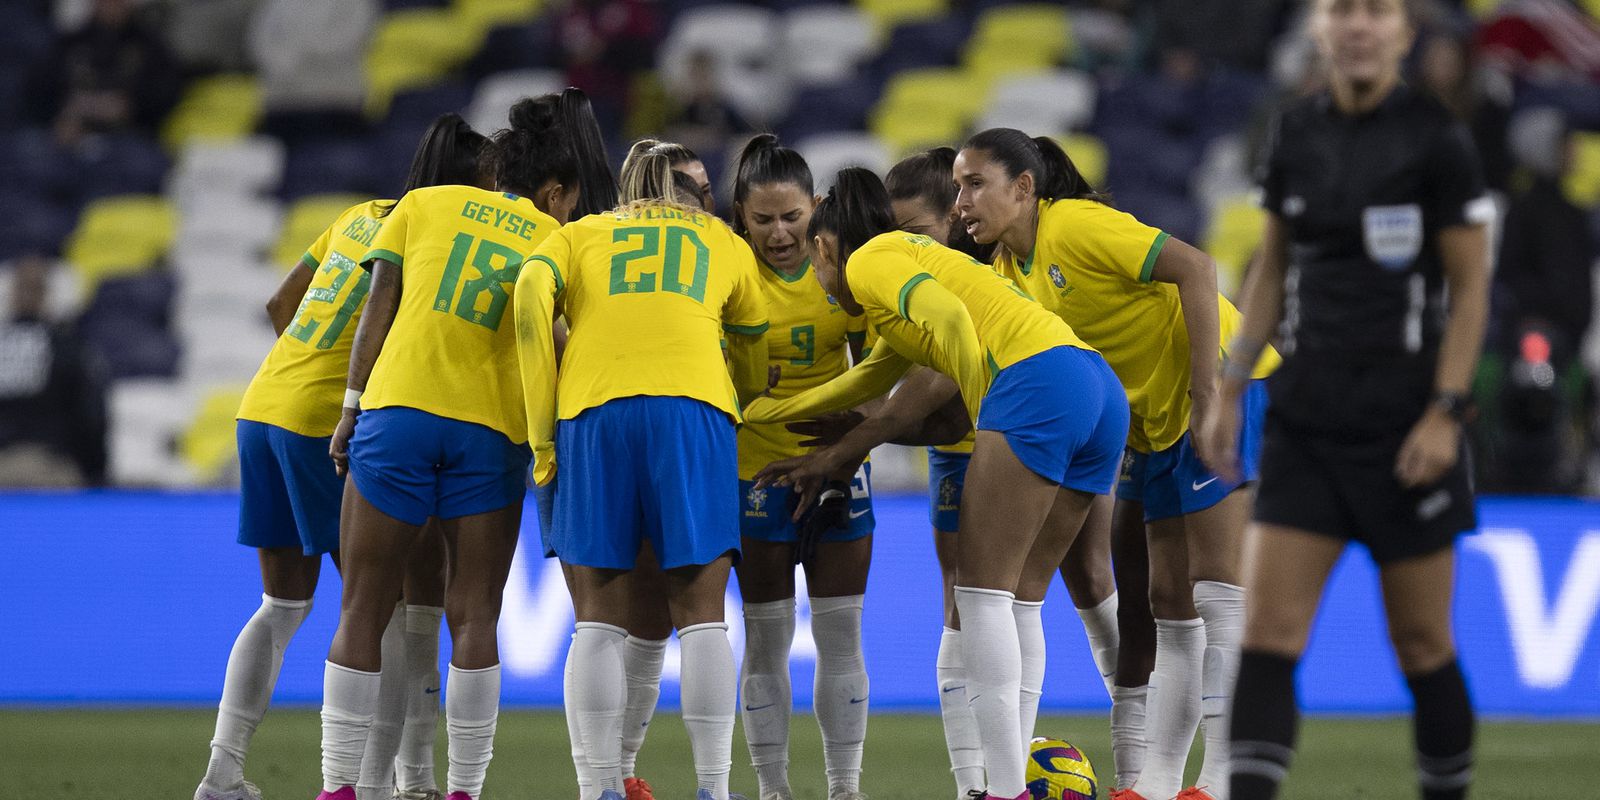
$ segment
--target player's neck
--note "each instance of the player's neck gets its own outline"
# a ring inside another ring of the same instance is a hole
[[[1039,222],[1039,206],[1035,202],[1000,239],[1001,244],[1019,264],[1030,257],[1035,246]]]
[[[1400,80],[1398,72],[1393,72],[1373,81],[1351,81],[1342,79],[1336,76],[1330,81],[1329,89],[1335,106],[1341,113],[1351,116],[1357,116],[1369,113],[1378,107],[1394,90],[1398,85]]]

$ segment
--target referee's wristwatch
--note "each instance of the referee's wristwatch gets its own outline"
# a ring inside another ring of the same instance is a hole
[[[1444,391],[1434,392],[1431,402],[1432,407],[1442,412],[1458,423],[1465,422],[1471,411],[1471,401],[1469,396],[1463,392]]]

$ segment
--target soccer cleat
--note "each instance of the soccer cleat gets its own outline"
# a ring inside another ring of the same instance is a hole
[[[325,790],[320,792],[315,800],[356,800],[356,794],[353,786],[344,786],[333,792],[329,792]]]
[[[696,800],[714,800],[714,796],[710,789],[701,788],[697,790]],[[736,793],[729,792],[728,800],[749,800],[746,796]]]
[[[393,800],[442,800],[443,796],[437,789],[429,789],[427,790],[397,790],[393,796]]]
[[[467,793],[463,791],[456,791],[449,793],[444,800],[476,800]],[[612,797],[608,797],[603,793],[601,800],[620,800],[620,797],[611,792]]]
[[[762,793],[759,800],[793,800],[792,793],[787,787],[783,789]]]
[[[1209,792],[1204,790],[1208,787],[1197,786],[1184,789],[1176,796],[1175,800],[1216,800]]]
[[[652,787],[645,780],[635,777],[624,778],[625,800],[655,800]]]
[[[1030,791],[1026,790],[1014,798],[1003,798],[995,796],[983,790],[973,790],[968,793],[968,797],[974,800],[1031,800],[1032,795]]]
[[[837,793],[831,793],[828,800],[866,800],[866,794],[853,790],[844,790]]]
[[[1117,789],[1112,790],[1109,796],[1109,800],[1145,800],[1145,798],[1131,788]]]
[[[193,800],[262,800],[262,795],[258,788],[246,780],[238,786],[228,789],[217,789],[210,787],[203,783],[196,790]]]

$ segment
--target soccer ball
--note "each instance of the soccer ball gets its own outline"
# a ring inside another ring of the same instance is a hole
[[[1062,740],[1036,737],[1031,744],[1026,776],[1027,784],[1032,800],[1094,800],[1097,793],[1097,782],[1094,770],[1087,756],[1080,749]]]

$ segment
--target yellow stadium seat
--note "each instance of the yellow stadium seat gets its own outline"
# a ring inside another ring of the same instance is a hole
[[[326,194],[307,197],[295,202],[287,211],[278,240],[272,252],[274,263],[286,270],[296,264],[311,245],[344,210],[355,204],[372,199],[361,195],[351,194]]]
[[[1585,132],[1574,134],[1571,168],[1563,183],[1566,195],[1571,202],[1581,207],[1592,207],[1600,202],[1600,133]]]
[[[1064,8],[1058,5],[1008,5],[992,9],[979,16],[974,33],[967,43],[966,56],[969,62],[984,52],[1005,52],[1025,55],[1030,58],[1043,60],[1044,64],[1051,65],[1063,61],[1072,45],[1070,22]]]
[[[457,13],[471,23],[485,30],[502,25],[511,25],[529,22],[537,16],[542,5],[541,0],[456,0],[454,6]]]
[[[394,95],[404,90],[433,84],[473,55],[482,44],[487,28],[472,18],[453,9],[421,8],[395,12],[385,16],[373,36],[366,55],[366,73],[368,88],[366,110],[374,117],[385,113]]]
[[[1496,10],[1503,0],[1467,0],[1465,6],[1470,15],[1476,18],[1482,19],[1488,16]]]
[[[1084,178],[1098,190],[1104,190],[1107,172],[1108,156],[1104,143],[1096,137],[1085,133],[1076,133],[1065,136],[1055,137]]]
[[[163,124],[162,141],[169,151],[176,152],[192,141],[198,139],[227,140],[243,138],[253,132],[262,114],[261,91],[254,76],[231,74],[198,79],[192,83],[177,106],[169,115]]]
[[[244,387],[240,386],[213,387],[201,402],[198,412],[179,438],[179,452],[202,483],[216,483],[224,478],[227,468],[234,463],[237,456],[237,446],[235,418],[244,394]]]
[[[1242,283],[1244,273],[1262,238],[1265,214],[1250,196],[1242,195],[1222,201],[1213,209],[1209,226],[1204,243],[1204,249],[1217,263],[1219,289],[1226,295],[1234,297]]]
[[[151,195],[126,195],[95,200],[86,206],[66,244],[65,257],[79,275],[85,296],[91,296],[100,281],[106,278],[146,271],[166,254],[176,237],[178,218],[177,210],[163,197]]]
[[[957,146],[967,132],[967,123],[953,116],[932,114],[908,115],[889,115],[873,126],[873,134],[882,141],[896,159],[916,151],[936,146]]]
[[[949,5],[948,0],[856,0],[855,6],[870,16],[883,31],[900,24],[925,20],[941,16],[947,12]]]
[[[950,68],[931,68],[902,72],[891,78],[880,101],[872,112],[869,127],[897,155],[922,147],[940,144],[953,145],[960,139],[972,121],[987,104],[990,82],[982,76],[969,71]]]
[[[1025,74],[1047,72],[1055,66],[1055,60],[1026,49],[1015,49],[984,48],[976,50],[969,50],[964,63],[968,70],[992,83],[1008,77]]]

